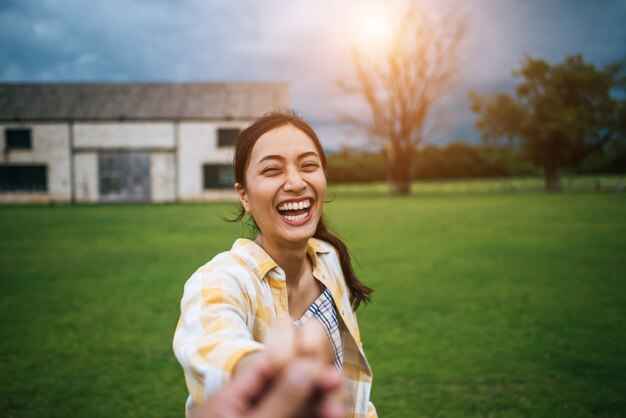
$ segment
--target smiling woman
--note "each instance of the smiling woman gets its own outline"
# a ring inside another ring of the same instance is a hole
[[[318,223],[321,217],[326,189],[326,182],[321,155],[310,138],[301,130],[290,124],[278,127],[260,136],[251,151],[244,178],[236,178],[237,183],[236,188],[245,212],[251,213],[258,227],[262,233],[257,236],[256,242],[271,253],[273,249],[265,247],[275,245],[282,246],[303,243],[314,235]]]
[[[230,250],[217,255],[193,274],[186,284],[181,304],[181,315],[174,338],[174,351],[183,368],[190,395],[187,404],[188,414],[233,375],[238,375],[273,356],[271,347],[294,344],[273,331],[279,322],[287,322],[297,327],[319,324],[325,331],[324,344],[331,354],[329,362],[344,378],[349,409],[346,413],[353,417],[376,417],[376,411],[369,399],[372,374],[362,348],[355,312],[361,302],[369,301],[371,289],[359,281],[352,268],[348,251],[344,243],[326,228],[323,218],[323,208],[326,191],[325,156],[317,136],[308,124],[291,111],[265,115],[237,136],[234,162],[236,189],[241,205],[238,221],[249,215],[255,227],[256,235],[253,240],[238,239]],[[326,401],[334,396],[320,387],[308,405],[307,414],[312,411],[320,417],[344,416],[325,412]],[[312,355],[301,348],[295,350],[296,357]]]

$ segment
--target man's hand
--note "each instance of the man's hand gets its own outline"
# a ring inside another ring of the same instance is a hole
[[[193,411],[192,416],[196,418],[293,418],[297,417],[328,418],[344,418],[346,414],[341,377],[333,365],[331,349],[324,332],[320,325],[314,322],[298,330],[290,324],[281,324],[274,332],[269,341],[265,350],[246,356],[237,366],[232,380]]]

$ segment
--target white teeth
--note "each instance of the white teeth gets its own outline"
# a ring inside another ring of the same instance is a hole
[[[293,221],[297,221],[305,218],[308,214],[304,213],[306,214],[294,215],[289,215],[283,216],[288,220]]]
[[[296,210],[308,208],[311,206],[311,201],[309,199],[296,203],[287,203],[281,204],[278,208],[278,210],[284,211],[285,210]]]

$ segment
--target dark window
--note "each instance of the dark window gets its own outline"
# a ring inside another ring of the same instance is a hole
[[[204,189],[222,189],[233,188],[235,183],[232,165],[220,164],[205,164],[203,167],[203,176],[204,180],[203,185]]]
[[[47,191],[47,169],[46,165],[0,165],[0,191]]]
[[[234,128],[219,128],[218,131],[218,147],[231,147],[235,145],[236,138],[240,131],[240,129]]]
[[[20,128],[11,129],[7,128],[9,129],[5,129],[5,149],[32,149],[32,137],[30,129]]]

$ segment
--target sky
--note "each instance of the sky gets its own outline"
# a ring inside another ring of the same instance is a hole
[[[459,52],[459,72],[433,115],[439,122],[427,134],[427,142],[441,145],[453,140],[476,141],[478,136],[473,126],[475,118],[469,108],[468,92],[472,90],[485,94],[501,90],[511,91],[516,81],[511,73],[527,55],[557,63],[569,54],[582,53],[586,59],[600,66],[626,57],[626,0],[386,0],[36,0],[0,0],[0,82],[96,82],[285,81],[289,83],[291,105],[313,124],[326,148],[336,149],[342,146],[364,147],[373,144],[363,134],[341,121],[344,114],[368,115],[361,100],[346,95],[338,86],[338,80],[351,77],[350,46],[357,45],[375,48],[382,32],[395,26],[405,7],[416,7],[435,15],[446,7],[453,7],[467,16],[468,29]]]

